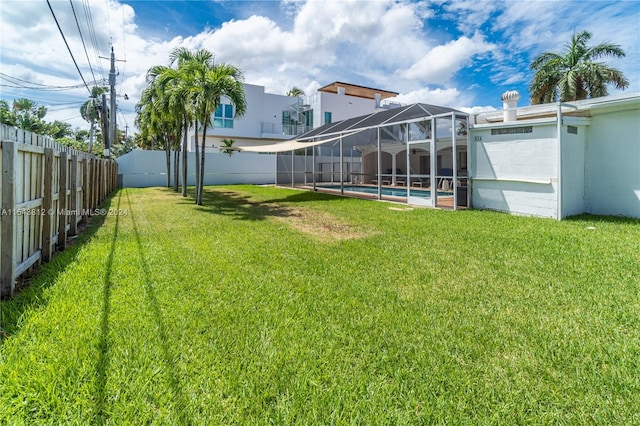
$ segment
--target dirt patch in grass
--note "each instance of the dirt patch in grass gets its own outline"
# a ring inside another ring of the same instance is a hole
[[[373,233],[362,229],[356,226],[346,223],[330,213],[306,209],[287,207],[282,207],[277,211],[280,213],[273,216],[278,220],[284,222],[295,229],[311,236],[321,241],[327,242],[331,241],[364,238],[373,235]]]

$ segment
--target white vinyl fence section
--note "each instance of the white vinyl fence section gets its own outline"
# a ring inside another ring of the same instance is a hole
[[[49,138],[7,126],[0,125],[0,161],[2,165],[0,244],[0,297],[9,297],[13,295],[16,278],[43,261],[48,261],[56,249],[66,249],[67,237],[77,234],[79,223],[94,214],[95,210],[116,186],[117,168],[115,161],[98,158],[59,144]]]
[[[272,154],[262,154],[235,152],[231,155],[220,153],[205,153],[205,170],[204,185],[235,184],[275,184],[275,165],[276,157]],[[166,152],[162,151],[135,150],[117,159],[119,166],[119,186],[124,187],[144,187],[167,186]],[[195,185],[195,153],[189,152],[187,157],[188,185]],[[178,175],[180,186],[182,183],[182,154],[178,153],[180,163]],[[174,168],[173,157],[175,153],[171,153],[171,183],[173,183]]]

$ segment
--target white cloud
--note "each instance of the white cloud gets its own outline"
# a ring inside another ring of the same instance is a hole
[[[479,28],[490,20],[494,20],[493,14],[501,9],[503,3],[492,1],[460,0],[443,4],[444,9],[450,13],[449,17],[457,22],[457,28],[465,34],[472,34]]]
[[[100,56],[108,56],[111,38],[117,58],[127,60],[119,63],[118,91],[129,95],[130,101],[121,100],[121,111],[126,113],[129,126],[134,120],[133,108],[145,84],[145,74],[150,65],[167,64],[170,49],[179,45],[192,49],[206,48],[215,52],[217,60],[241,66],[248,83],[264,85],[270,93],[284,93],[294,85],[311,94],[319,87],[335,80],[344,80],[401,92],[402,102],[423,102],[454,107],[477,104],[484,105],[499,101],[499,95],[478,101],[473,94],[495,90],[494,86],[522,86],[531,78],[528,66],[531,56],[547,50],[561,50],[578,23],[577,30],[588,29],[594,33],[593,42],[610,41],[621,44],[628,57],[610,63],[622,69],[632,83],[630,90],[640,90],[640,52],[638,45],[638,4],[633,2],[484,2],[473,0],[437,3],[383,0],[369,1],[283,1],[279,8],[284,19],[244,13],[245,19],[235,19],[192,36],[163,39],[145,37],[136,23],[135,8],[110,0],[103,2],[90,2]],[[37,83],[62,86],[78,84],[79,78],[49,10],[41,2],[2,0],[0,19],[2,72]],[[69,3],[56,1],[52,5],[85,78],[91,75]],[[40,104],[76,101],[80,105],[88,95],[85,88],[41,95]],[[98,78],[108,77],[108,60],[98,61],[90,48],[90,57]],[[29,98],[29,92],[3,89],[2,98],[16,94]],[[73,114],[72,109],[65,111],[50,109],[52,114]],[[244,8],[245,12],[252,7],[248,1]]]
[[[434,89],[424,87],[417,90],[411,91],[407,93],[401,94],[393,98],[387,99],[392,102],[398,102],[402,104],[423,103],[457,108],[462,105],[471,100],[471,97],[455,88],[442,89],[438,88]]]
[[[400,73],[403,78],[418,80],[427,84],[444,84],[448,83],[458,70],[472,61],[475,56],[482,53],[490,52],[495,48],[494,44],[486,42],[484,38],[480,33],[477,33],[471,38],[464,36],[450,42],[444,45],[437,46],[424,55],[421,59],[406,70]]]
[[[460,110],[468,114],[473,115],[485,112],[488,112],[497,111],[498,109],[492,106],[475,106],[473,107],[463,107],[457,108]]]

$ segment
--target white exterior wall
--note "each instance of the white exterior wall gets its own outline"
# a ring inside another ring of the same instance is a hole
[[[585,212],[585,149],[586,129],[589,127],[581,126],[576,126],[578,130],[578,135],[567,133],[567,126],[562,126],[562,217],[580,214]]]
[[[324,119],[324,112],[332,112],[332,122],[335,122],[362,115],[369,114],[376,111],[376,103],[374,99],[369,99],[345,95],[340,95],[336,93],[318,92],[317,96],[311,97],[312,101],[310,105],[313,110],[314,118],[313,127],[318,127],[325,124]]]
[[[214,146],[221,146],[221,139],[234,139],[235,146],[258,145],[271,144],[279,141],[289,139],[292,135],[284,135],[282,127],[282,111],[289,110],[290,106],[296,104],[298,98],[266,93],[263,86],[244,84],[247,106],[245,115],[234,120],[234,128],[218,128],[208,127],[206,145],[208,151],[215,152],[219,151]],[[195,151],[195,144],[192,129],[189,141],[189,151]],[[229,99],[222,97],[222,103],[229,103]]]
[[[631,217],[640,218],[640,100],[622,110],[602,109],[591,109],[591,124],[587,136],[586,161],[587,172],[586,191],[586,211],[593,214],[604,215],[621,215]]]
[[[471,198],[473,207],[507,212],[519,214],[553,218],[557,217],[557,131],[555,120],[544,125],[533,125],[533,134],[491,135],[491,128],[472,128],[469,135],[470,145],[470,159],[473,182]],[[492,125],[492,127],[520,127],[528,125],[525,121],[504,125]]]
[[[207,153],[205,159],[205,174],[204,183],[208,185],[229,184],[273,184],[275,180],[275,154],[235,153],[231,156],[220,153]],[[123,187],[144,187],[163,186],[167,185],[166,155],[164,151],[135,150],[117,159],[119,167],[119,173]],[[195,153],[187,153],[188,176],[187,181],[188,185],[195,185],[195,168],[194,159]],[[171,181],[173,185],[173,154],[172,152],[171,167]],[[180,164],[179,181],[181,185],[181,166]]]
[[[263,86],[245,84],[245,93],[247,104],[247,109],[244,116],[234,120],[234,128],[207,128],[206,151],[218,152],[217,147],[222,145],[222,139],[234,139],[234,146],[252,146],[270,144],[291,138],[292,135],[283,135],[282,118],[282,111],[294,111],[291,107],[298,103],[298,98],[266,93]],[[346,95],[340,95],[335,93],[317,92],[312,95],[306,97],[305,101],[313,111],[313,128],[318,127],[324,124],[324,112],[331,112],[333,122],[371,113],[377,110],[376,100]],[[189,140],[189,152],[195,151],[195,140],[191,129]],[[223,103],[228,103],[227,99],[223,97]]]

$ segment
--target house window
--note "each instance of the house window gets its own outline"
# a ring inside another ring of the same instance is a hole
[[[570,134],[578,134],[578,128],[575,126],[568,125],[567,128],[567,132]]]
[[[220,104],[216,110],[214,114],[214,126],[220,128],[234,128],[233,117],[233,106],[230,104]]]
[[[332,113],[330,112],[324,112],[324,124],[328,124],[332,122]]]

